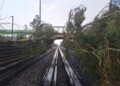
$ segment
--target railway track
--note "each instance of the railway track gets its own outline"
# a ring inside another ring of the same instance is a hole
[[[0,73],[2,70],[3,72],[5,68],[5,71],[7,67],[8,69],[11,65],[19,63],[20,61],[24,59],[24,57],[23,59],[21,55],[22,55],[23,48],[17,45],[0,45]]]
[[[73,69],[75,68],[72,68],[65,58],[65,57],[60,47],[57,47],[55,51],[53,59],[51,64],[46,71],[45,75],[44,76],[44,86],[82,86],[80,80],[79,76],[75,70]],[[47,53],[42,56],[35,59],[31,58],[27,59],[22,59],[18,58],[18,61],[15,57],[15,60],[13,56],[13,61],[15,61],[15,62],[4,67],[5,66],[1,67],[0,68],[0,86],[4,84],[17,75],[29,67],[34,63],[40,59],[42,57],[46,55],[52,51],[48,51],[48,53]],[[3,61],[5,60],[4,59],[5,59],[9,59],[8,57],[6,58],[2,59],[4,58],[1,57],[4,56],[4,54],[2,55],[1,56],[0,60]],[[8,55],[12,56],[12,53],[8,53],[5,55],[9,54],[7,55],[10,56]],[[3,74],[4,72],[6,73],[1,76],[2,72]],[[4,65],[4,62],[3,63]],[[21,65],[22,64],[24,65]]]
[[[1,86],[7,83],[8,81],[16,76],[23,71],[29,67],[33,64],[41,59],[43,59],[41,58],[47,55],[55,49],[52,49],[50,50],[46,53],[42,55],[37,57],[38,58],[29,58],[20,60],[14,63],[4,67],[1,69],[0,67],[0,74],[1,72],[0,77],[0,86]]]
[[[55,50],[54,56],[52,62],[50,66],[47,70],[44,76],[44,86],[82,86],[81,81],[80,83],[80,78],[76,71],[72,68],[66,59],[60,47],[57,47],[56,52]]]

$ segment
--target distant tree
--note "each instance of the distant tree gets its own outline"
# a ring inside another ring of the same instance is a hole
[[[53,36],[56,32],[53,28],[51,24],[43,22],[40,22],[39,16],[37,15],[36,15],[32,22],[30,24],[35,30],[34,34],[32,35],[36,38],[48,38]]]
[[[35,34],[32,35],[35,37],[43,38],[47,38],[51,37],[56,33],[53,28],[51,24],[45,23],[43,23],[41,29],[37,30]]]
[[[75,28],[81,30],[82,30],[81,25],[84,20],[85,20],[85,15],[84,14],[86,10],[86,7],[82,5],[80,5],[80,6],[75,8],[70,11],[68,20],[67,25],[67,29],[71,31],[71,28]]]
[[[31,21],[30,26],[34,28],[36,31],[36,29],[40,29],[42,21],[41,23],[40,18],[38,15],[36,15],[32,22]]]

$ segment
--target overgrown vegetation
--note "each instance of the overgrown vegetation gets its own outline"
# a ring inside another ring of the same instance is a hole
[[[75,8],[69,12],[73,11],[75,12],[73,17],[72,19],[70,14],[67,25],[68,30],[67,31],[68,33],[71,32],[71,28],[72,28],[75,38],[74,40],[66,39],[63,41],[62,45],[68,50],[72,50],[76,51],[79,56],[81,66],[83,67],[82,72],[85,75],[91,80],[95,82],[90,84],[93,86],[119,86],[120,84],[120,74],[119,76],[120,70],[120,8],[116,6],[112,5],[112,6],[113,7],[109,6],[109,10],[105,12],[103,12],[101,16],[98,16],[96,17],[94,22],[89,25],[89,27],[85,27],[88,29],[84,29],[81,24],[85,18],[84,17],[84,13],[86,9],[83,8],[85,8],[84,6]],[[69,24],[70,18],[71,19],[76,22],[70,22]],[[77,17],[78,20],[74,19]],[[76,9],[79,9],[77,12]],[[78,24],[79,22],[79,26]]]
[[[20,41],[16,44],[18,44],[25,49],[23,51],[23,55],[26,59],[27,58],[35,56],[34,57],[44,54],[50,47],[50,44],[49,44],[44,40],[45,41],[39,40],[30,40],[26,41],[21,41],[20,43]]]
[[[25,49],[23,54],[27,57],[39,55],[44,53],[50,48],[52,43],[54,43],[52,42],[54,41],[49,39],[56,33],[52,27],[52,25],[47,23],[41,22],[38,15],[36,15],[32,22],[29,24],[34,28],[34,32],[31,37],[30,40],[26,41],[21,41],[20,44],[24,46]]]
[[[49,39],[57,33],[53,28],[51,24],[40,21],[39,17],[40,16],[36,15],[32,22],[29,24],[34,28],[35,32],[31,35],[35,38],[39,38],[44,39],[42,38],[47,39],[45,38]]]
[[[31,37],[26,39],[25,40],[26,36],[25,38],[24,34],[22,34],[18,36],[17,37],[17,41],[13,41],[9,40],[8,41],[4,41],[5,38],[1,36],[0,37],[0,44],[2,43],[7,45],[10,44],[8,45],[12,44],[10,45],[14,44],[13,45],[21,46],[23,49],[23,57],[29,58],[30,57],[34,57],[32,56],[36,57],[37,55],[41,55],[47,51],[51,46],[51,45],[53,42],[53,40],[49,39],[53,36],[54,36],[55,33],[56,35],[56,30],[55,32],[51,24],[43,22],[40,22],[39,16],[37,15],[30,24],[34,30],[34,31]]]

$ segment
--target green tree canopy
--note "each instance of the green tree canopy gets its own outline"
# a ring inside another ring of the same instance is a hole
[[[80,29],[81,27],[82,22],[85,20],[85,15],[84,14],[86,10],[86,7],[82,5],[79,6],[71,10],[69,14],[67,25],[67,31],[71,31],[70,32],[74,30],[73,28]]]
[[[43,22],[40,22],[39,16],[37,15],[36,15],[32,22],[30,24],[35,30],[34,34],[32,35],[36,38],[49,38],[53,36],[56,32],[53,28],[51,24]]]

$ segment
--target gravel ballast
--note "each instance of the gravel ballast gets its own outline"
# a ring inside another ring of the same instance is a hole
[[[54,49],[51,53],[44,57],[41,58],[43,59],[41,59],[35,63],[30,67],[21,73],[17,76],[11,80],[10,79],[10,83],[9,81],[6,85],[3,86],[43,86],[44,81],[43,77],[46,72],[47,69],[50,65],[53,57],[54,51]]]

